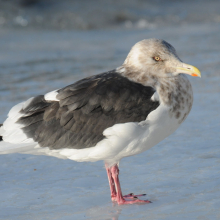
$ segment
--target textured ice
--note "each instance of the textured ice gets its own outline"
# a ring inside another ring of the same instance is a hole
[[[36,31],[25,32],[19,31],[1,31],[0,48],[1,85],[0,94],[1,107],[0,118],[2,122],[5,118],[7,113],[13,105],[35,95],[48,92],[66,85],[80,78],[114,68],[122,63],[130,47],[139,40],[152,37],[161,38],[171,43],[177,50],[180,57],[184,62],[197,66],[202,72],[202,79],[190,77],[194,91],[194,104],[190,115],[179,129],[172,135],[156,146],[142,154],[123,159],[120,164],[120,179],[124,193],[147,193],[146,198],[154,202],[150,204],[117,206],[111,202],[109,188],[103,162],[89,163],[82,163],[50,157],[19,154],[0,155],[0,219],[20,220],[27,219],[60,219],[64,220],[81,219],[101,220],[106,219],[162,219],[166,220],[187,219],[220,219],[220,110],[220,101],[219,97],[220,89],[220,29],[218,25],[207,25],[189,25],[184,28],[169,27],[147,31],[101,31],[83,32],[67,31],[63,32],[53,31],[40,32]],[[5,142],[1,142],[0,146],[6,146]]]

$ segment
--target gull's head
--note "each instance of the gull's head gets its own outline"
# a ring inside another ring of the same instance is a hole
[[[158,77],[173,77],[179,74],[183,73],[188,74],[192,76],[196,76],[201,77],[200,71],[195,67],[191,65],[183,63],[178,56],[174,47],[165,41],[157,39],[146,39],[137,43],[133,46],[126,59],[124,63],[124,67],[132,69],[130,71],[140,72],[144,74],[150,75]]]

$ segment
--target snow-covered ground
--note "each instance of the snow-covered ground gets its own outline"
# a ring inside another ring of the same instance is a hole
[[[6,154],[0,155],[0,219],[19,220],[29,219],[33,220],[44,219],[74,220],[89,219],[93,220],[116,219],[154,219],[175,220],[188,219],[211,220],[220,219],[220,94],[220,25],[190,25],[178,27],[167,27],[149,30],[113,30],[81,32],[73,31],[20,31],[0,30],[0,73],[1,77],[0,94],[0,123],[4,120],[9,109],[15,104],[32,96],[47,92],[71,83],[80,78],[114,68],[122,63],[131,46],[141,39],[153,37],[164,39],[173,45],[184,62],[197,66],[202,71],[202,79],[190,77],[194,91],[194,105],[188,118],[176,132],[161,143],[144,153],[133,157],[123,159],[120,164],[120,179],[124,193],[147,193],[146,199],[152,200],[152,204],[119,206],[110,202],[110,193],[106,173],[102,161],[94,163],[82,163],[50,157],[19,154]],[[8,145],[1,142],[0,147]]]

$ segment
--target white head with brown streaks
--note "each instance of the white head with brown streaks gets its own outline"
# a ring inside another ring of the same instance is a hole
[[[146,39],[137,43],[133,46],[126,59],[123,65],[125,69],[124,75],[136,81],[135,78],[139,78],[139,82],[140,76],[144,82],[144,78],[153,77],[159,78],[170,77],[174,77],[181,73],[185,73],[193,76],[197,76],[201,77],[200,71],[195,67],[188,64],[183,63],[177,55],[175,48],[164,40],[154,39]]]

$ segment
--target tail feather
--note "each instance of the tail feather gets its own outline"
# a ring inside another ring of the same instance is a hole
[[[24,128],[36,121],[40,120],[39,117],[32,117],[36,120],[35,121],[31,120],[28,121],[29,124],[25,123],[21,123],[23,119],[34,114],[39,114],[38,111],[43,111],[45,107],[46,107],[51,104],[49,103],[48,103],[44,100],[43,96],[36,96],[38,97],[33,97],[24,102],[18,104],[13,107],[12,108],[8,113],[8,117],[3,124],[0,129],[0,135],[2,139],[6,142],[13,143],[35,143],[33,139],[29,137],[28,137],[27,133],[24,132]],[[27,120],[24,121],[27,122]]]
[[[25,154],[42,155],[46,155],[53,156],[64,159],[68,158],[59,153],[59,150],[51,150],[47,147],[39,147],[37,142],[36,142],[30,137],[34,137],[36,131],[38,127],[41,123],[43,119],[45,109],[51,105],[51,100],[49,103],[42,95],[29,99],[25,102],[23,102],[16,105],[8,112],[8,117],[3,124],[0,124],[0,140],[4,140],[0,142],[0,154],[21,153]]]

